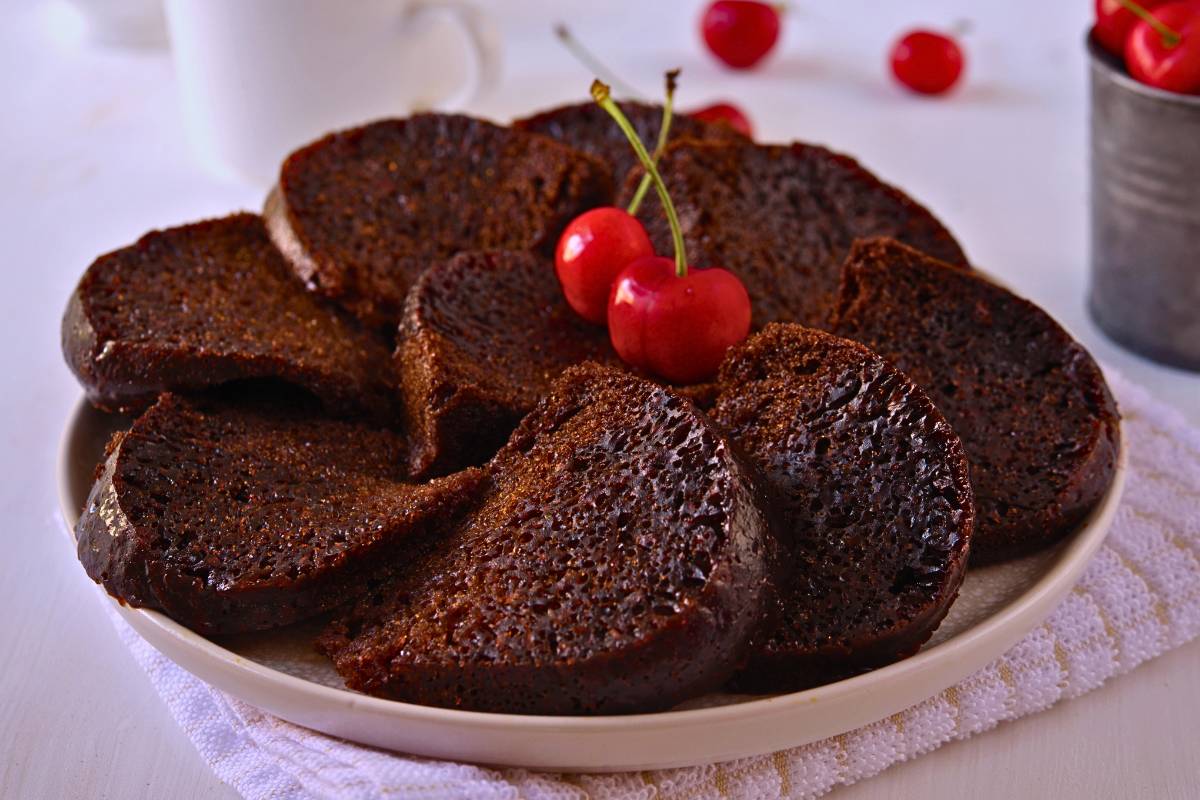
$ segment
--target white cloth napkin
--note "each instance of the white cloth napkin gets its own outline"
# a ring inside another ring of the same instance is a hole
[[[204,684],[153,649],[112,611],[113,623],[173,715],[219,778],[249,798],[528,798],[659,799],[813,797],[879,773],[891,765],[1096,688],[1106,680],[1197,636],[1200,624],[1200,431],[1136,386],[1114,376],[1111,383],[1123,412],[1130,467],[1125,495],[1109,537],[1073,591],[1050,617],[998,660],[950,689],[894,716],[840,736],[798,748],[718,765],[618,775],[563,775],[491,769],[399,755],[346,742],[287,723]]]

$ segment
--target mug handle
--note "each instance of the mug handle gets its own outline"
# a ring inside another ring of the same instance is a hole
[[[413,5],[406,16],[404,28],[406,33],[443,27],[456,32],[462,44],[460,48],[467,60],[467,77],[462,85],[445,97],[422,98],[420,102],[446,111],[462,109],[497,82],[501,63],[500,38],[492,18],[472,5],[453,2],[424,0]]]

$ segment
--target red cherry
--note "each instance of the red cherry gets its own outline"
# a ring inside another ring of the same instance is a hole
[[[613,346],[625,362],[677,384],[695,383],[714,376],[728,348],[745,338],[749,331],[751,316],[750,299],[741,281],[730,272],[720,268],[690,269],[684,277],[678,277],[674,260],[663,257],[649,257],[632,262],[621,272],[613,286],[608,306],[608,325]]]
[[[770,52],[778,38],[780,26],[779,11],[771,5],[753,0],[718,0],[709,5],[702,16],[701,27],[703,38],[711,52],[719,59],[734,69],[746,69],[754,66]]]
[[[1166,36],[1147,21],[1140,21],[1130,33],[1126,43],[1125,58],[1130,73],[1136,80],[1162,90],[1184,94],[1200,94],[1200,6],[1193,2],[1177,2],[1158,7],[1152,12],[1155,18],[1179,37]]]
[[[613,118],[628,139],[657,193],[673,239],[674,259],[647,257],[631,262],[619,273],[609,296],[607,312],[610,339],[619,356],[628,363],[678,384],[694,383],[714,375],[728,348],[747,336],[751,318],[750,299],[739,278],[720,268],[696,270],[688,265],[683,234],[676,209],[656,165],[629,120],[611,96],[611,89],[598,79],[590,87],[594,100]]]
[[[582,317],[594,323],[604,324],[610,290],[619,272],[633,260],[654,255],[653,246],[641,222],[623,209],[612,207],[600,207],[588,211],[576,217],[564,230],[557,245],[555,260],[556,273],[568,304]]]
[[[918,30],[907,33],[894,45],[891,55],[891,68],[896,78],[904,85],[916,92],[932,95],[941,94],[955,85],[960,77],[964,67],[964,55],[958,44],[948,36],[925,30]]]
[[[687,116],[712,124],[724,124],[741,134],[749,138],[753,137],[752,127],[749,119],[741,109],[731,103],[721,103],[713,104],[687,113]]]
[[[1104,48],[1119,56],[1123,56],[1128,35],[1139,21],[1138,17],[1118,0],[1095,0],[1095,24],[1093,28],[1093,35]],[[1147,10],[1152,10],[1164,4],[1170,0],[1139,0],[1140,5]]]

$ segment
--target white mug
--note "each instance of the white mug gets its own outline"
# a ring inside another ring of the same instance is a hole
[[[417,110],[460,110],[497,76],[500,46],[493,25],[479,12],[465,5],[411,0],[166,0],[167,19],[188,132],[204,159],[218,169],[264,185],[275,181],[281,161],[290,151],[327,132],[384,116],[401,116]]]

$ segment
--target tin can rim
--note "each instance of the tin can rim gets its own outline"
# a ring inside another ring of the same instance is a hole
[[[1109,80],[1128,90],[1154,100],[1200,109],[1200,95],[1188,95],[1162,90],[1142,83],[1134,79],[1125,71],[1116,57],[1101,46],[1089,30],[1085,38],[1085,44],[1093,70],[1101,73]]]

